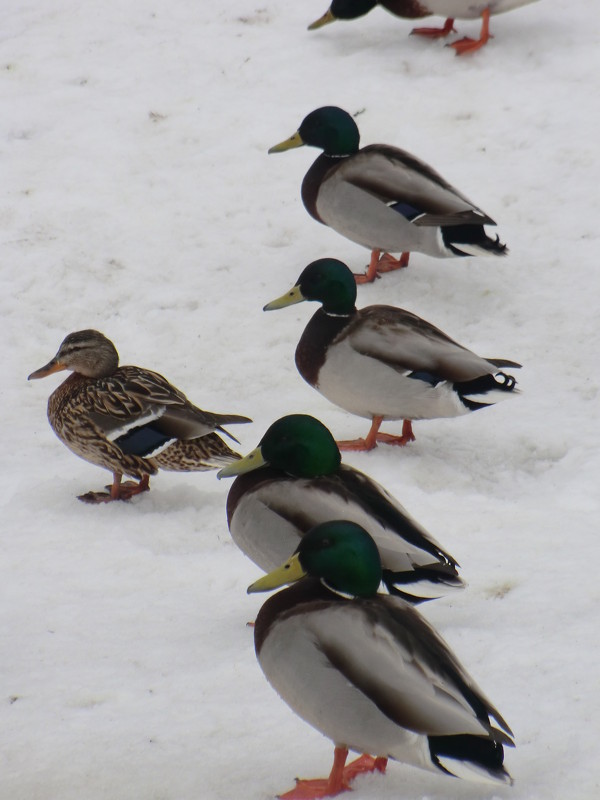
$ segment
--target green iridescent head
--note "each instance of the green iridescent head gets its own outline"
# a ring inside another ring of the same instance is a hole
[[[342,109],[334,106],[326,106],[315,110],[305,117],[296,133],[282,142],[270,148],[269,153],[276,153],[304,145],[314,146],[324,151],[329,156],[346,156],[357,152],[359,148],[360,136],[358,128],[352,116]]]
[[[354,19],[367,14],[377,5],[377,0],[332,0],[330,9],[336,18],[345,20]]]
[[[341,461],[340,453],[332,434],[320,421],[309,415],[293,414],[281,418],[271,425],[262,438],[257,448],[242,459],[227,466],[218,473],[218,477],[227,477],[244,473],[265,465],[271,466],[295,477],[304,478],[312,478],[333,473],[339,468]]]
[[[312,262],[301,273],[294,287],[288,292],[265,306],[265,311],[278,309],[304,301],[315,301],[320,302],[327,313],[344,315],[351,314],[355,307],[357,292],[355,277],[349,268],[341,261],[331,258],[323,258]]]
[[[300,275],[297,282],[304,299],[321,302],[325,311],[332,313],[348,313],[355,307],[357,292],[355,277],[347,265],[337,259],[329,258],[324,258],[311,262]]]
[[[288,583],[294,582],[306,576],[318,578],[329,588],[338,593],[352,597],[369,597],[376,594],[382,577],[382,570],[379,552],[372,538],[361,526],[347,520],[336,520],[321,524],[310,530],[302,539],[294,555],[279,568],[260,579],[249,587],[248,592],[267,591]]]
[[[360,136],[358,128],[352,116],[341,108],[333,106],[326,106],[315,110],[305,117],[298,130],[303,142],[307,145],[313,146],[323,150],[328,155],[348,155],[356,152],[359,148]]]

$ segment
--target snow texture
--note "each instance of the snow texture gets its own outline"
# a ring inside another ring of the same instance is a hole
[[[332,744],[296,717],[268,686],[254,658],[251,628],[245,627],[265,598],[244,593],[258,570],[232,545],[223,510],[229,484],[213,474],[159,474],[149,492],[129,502],[87,507],[75,495],[107,484],[111,475],[74,457],[53,435],[45,416],[46,398],[65,375],[27,384],[25,376],[49,360],[67,332],[94,326],[114,341],[124,362],[158,370],[204,409],[250,415],[255,424],[235,427],[242,453],[252,449],[272,420],[290,412],[311,412],[343,439],[366,434],[366,423],[334,407],[301,380],[292,361],[295,344],[315,305],[262,314],[262,305],[290,288],[306,263],[329,254],[361,270],[369,253],[310,219],[299,200],[300,180],[318,152],[307,148],[267,157],[267,148],[293,133],[307,112],[330,103],[356,114],[364,144],[386,141],[424,158],[493,217],[511,252],[506,259],[437,260],[415,254],[408,269],[359,289],[359,305],[387,302],[411,309],[482,355],[520,360],[522,395],[474,415],[415,424],[417,441],[402,451],[389,447],[344,458],[385,485],[461,564],[467,590],[423,609],[514,729],[518,748],[506,756],[516,785],[503,791],[391,764],[387,773],[356,780],[355,800],[405,798],[436,800],[590,800],[600,795],[599,587],[598,482],[600,467],[598,324],[600,20],[594,0],[566,4],[545,0],[492,19],[493,38],[481,52],[459,59],[441,42],[408,36],[412,25],[377,9],[364,19],[308,33],[305,27],[324,12],[327,0],[293,3],[288,0],[89,0],[4,0],[0,35],[1,307],[4,374],[2,383],[1,690],[0,796],[2,800],[265,800],[293,785],[293,777],[328,774]],[[459,35],[477,35],[479,22],[457,21]]]

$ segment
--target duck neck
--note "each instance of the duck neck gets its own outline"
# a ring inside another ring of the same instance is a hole
[[[325,314],[330,317],[338,317],[351,318],[356,314],[357,310],[355,305],[356,297],[356,285],[344,285],[336,283],[330,294],[322,298],[322,309]]]
[[[303,180],[301,188],[301,195],[304,206],[310,215],[319,222],[326,224],[320,216],[317,209],[317,201],[319,190],[323,182],[328,178],[331,171],[338,167],[341,163],[339,158],[327,155],[322,152],[317,158],[307,172]]]
[[[295,354],[295,363],[300,374],[306,382],[313,386],[317,386],[319,371],[325,362],[330,344],[343,332],[352,316],[345,314],[329,314],[321,307],[315,313],[307,325],[298,343]]]

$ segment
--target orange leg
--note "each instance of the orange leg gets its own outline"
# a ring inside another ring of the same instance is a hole
[[[337,442],[338,448],[343,451],[368,451],[374,449],[377,443],[377,436],[382,420],[381,416],[373,417],[371,428],[365,440],[361,438],[354,440],[344,440]]]
[[[77,497],[82,501],[91,504],[105,503],[117,500],[128,500],[135,495],[149,490],[149,475],[144,475],[139,482],[129,481],[121,484],[122,476],[120,473],[113,473],[113,484],[106,487],[108,492],[97,492],[91,491]]]
[[[418,35],[433,38],[441,38],[446,36],[453,32],[456,32],[454,25],[454,19],[448,18],[442,28],[425,27],[415,28],[411,31],[411,35]]]
[[[462,39],[448,45],[447,46],[454,48],[457,55],[461,55],[473,52],[484,46],[492,36],[489,32],[489,27],[490,13],[489,9],[485,9],[482,13],[482,26],[479,40],[474,40],[468,37]]]
[[[382,422],[382,416],[375,416],[372,421],[372,425],[366,438],[361,438],[354,440],[344,440],[337,442],[338,448],[342,451],[369,451],[375,448],[378,442],[399,446],[404,446],[415,439],[412,429],[412,425],[410,420],[403,420],[402,435],[398,436],[378,432]]]
[[[407,267],[409,262],[410,252],[403,252],[400,258],[396,259],[388,253],[384,253],[380,258],[377,267],[377,272],[379,273],[397,270],[398,269]]]
[[[119,488],[118,499],[127,500],[136,495],[145,491],[149,491],[149,475],[144,475],[142,479],[138,482],[132,481],[128,481],[121,484]],[[111,493],[112,495],[112,488]]]
[[[412,428],[411,420],[403,420],[402,435],[398,436],[382,433],[377,434],[377,441],[388,444],[399,446],[404,446],[410,442],[415,441],[415,437]]]
[[[399,260],[387,253],[381,253],[381,250],[376,249],[372,251],[370,262],[364,274],[355,274],[355,280],[357,284],[363,284],[372,282],[379,277],[379,273],[394,270],[408,266],[410,252],[403,252]]]
[[[335,747],[334,754],[334,760],[331,772],[327,779],[297,779],[295,788],[279,796],[283,800],[311,800],[315,798],[332,797],[351,789],[344,777],[344,767],[348,753],[348,749]]]
[[[377,268],[381,251],[376,249],[374,249],[371,254],[371,258],[365,274],[355,274],[354,276],[357,284],[371,283],[378,277]]]
[[[387,758],[381,757],[374,757],[367,754],[363,754],[344,768],[344,780],[351,781],[360,774],[370,773],[376,771],[384,773],[387,766]]]

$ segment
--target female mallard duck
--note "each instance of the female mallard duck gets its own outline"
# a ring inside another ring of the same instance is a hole
[[[443,28],[414,28],[411,33],[432,38],[444,37],[454,31],[454,19],[483,19],[479,40],[466,37],[449,45],[460,55],[478,50],[492,37],[489,31],[489,21],[491,16],[501,14],[535,1],[533,0],[482,0],[478,3],[471,0],[332,0],[331,6],[324,15],[309,26],[309,30],[316,29],[336,20],[352,20],[365,15],[378,5],[399,17],[411,19],[421,18],[432,15],[445,16],[446,20]]]
[[[347,783],[359,772],[385,769],[387,758],[446,774],[508,784],[513,782],[503,766],[503,745],[513,746],[511,729],[470,677],[441,637],[410,604],[397,597],[377,594],[382,575],[378,548],[365,530],[352,522],[338,520],[318,525],[302,539],[294,555],[278,569],[249,586],[248,592],[265,591],[304,579],[270,598],[260,609],[254,628],[256,656],[270,684],[298,715],[335,743],[334,765],[328,780],[298,782],[296,788],[280,797],[292,799],[333,796],[349,788]],[[348,749],[377,757],[364,756],[344,770]]]
[[[29,375],[28,379],[37,379],[65,369],[74,371],[50,396],[48,404],[48,418],[55,433],[70,450],[85,460],[109,470],[113,473],[113,482],[109,493],[89,492],[78,498],[87,502],[102,502],[129,498],[149,488],[149,477],[161,469],[175,471],[200,471],[218,468],[239,458],[214,431],[228,434],[221,426],[225,424],[249,422],[249,418],[237,415],[223,415],[204,411],[192,405],[184,395],[159,374],[136,366],[118,366],[119,357],[113,343],[97,330],[85,330],[69,334],[62,343],[57,353],[48,364]],[[121,483],[123,474],[136,478],[139,482]]]
[[[342,517],[353,521],[367,529],[379,548],[383,565],[383,579],[390,592],[418,601],[444,594],[448,587],[462,587],[463,583],[456,572],[457,563],[408,513],[385,489],[363,473],[341,462],[340,452],[329,430],[313,416],[295,414],[283,417],[271,425],[255,450],[242,459],[227,466],[218,473],[217,478],[238,475],[227,497],[227,519],[232,538],[240,549],[265,571],[273,569],[293,553],[302,537],[317,524]]]
[[[496,225],[494,221],[446,181],[428,165],[405,151],[388,145],[376,144],[359,149],[360,134],[353,117],[338,107],[322,107],[310,113],[293,136],[270,149],[271,154],[307,144],[324,150],[304,177],[301,190],[303,203],[311,216],[351,240],[372,250],[371,260],[365,275],[357,276],[357,283],[372,282],[379,273],[407,266],[410,252],[417,251],[439,258],[475,255],[505,255],[506,246],[486,235],[483,225]],[[390,252],[403,252],[400,260],[391,256]]]
[[[493,404],[514,392],[517,384],[513,376],[498,371],[498,367],[520,367],[518,363],[501,359],[485,359],[461,346],[428,322],[405,310],[377,304],[357,311],[355,305],[357,290],[353,275],[345,264],[335,259],[325,258],[313,262],[304,269],[295,285],[288,293],[266,305],[263,310],[274,310],[306,300],[316,300],[323,305],[309,321],[296,348],[295,359],[298,370],[305,380],[333,403],[350,412],[373,421],[367,438],[337,443],[342,450],[371,450],[379,441],[403,446],[414,439],[411,420],[460,416]],[[401,437],[378,433],[383,419],[404,419]]]

